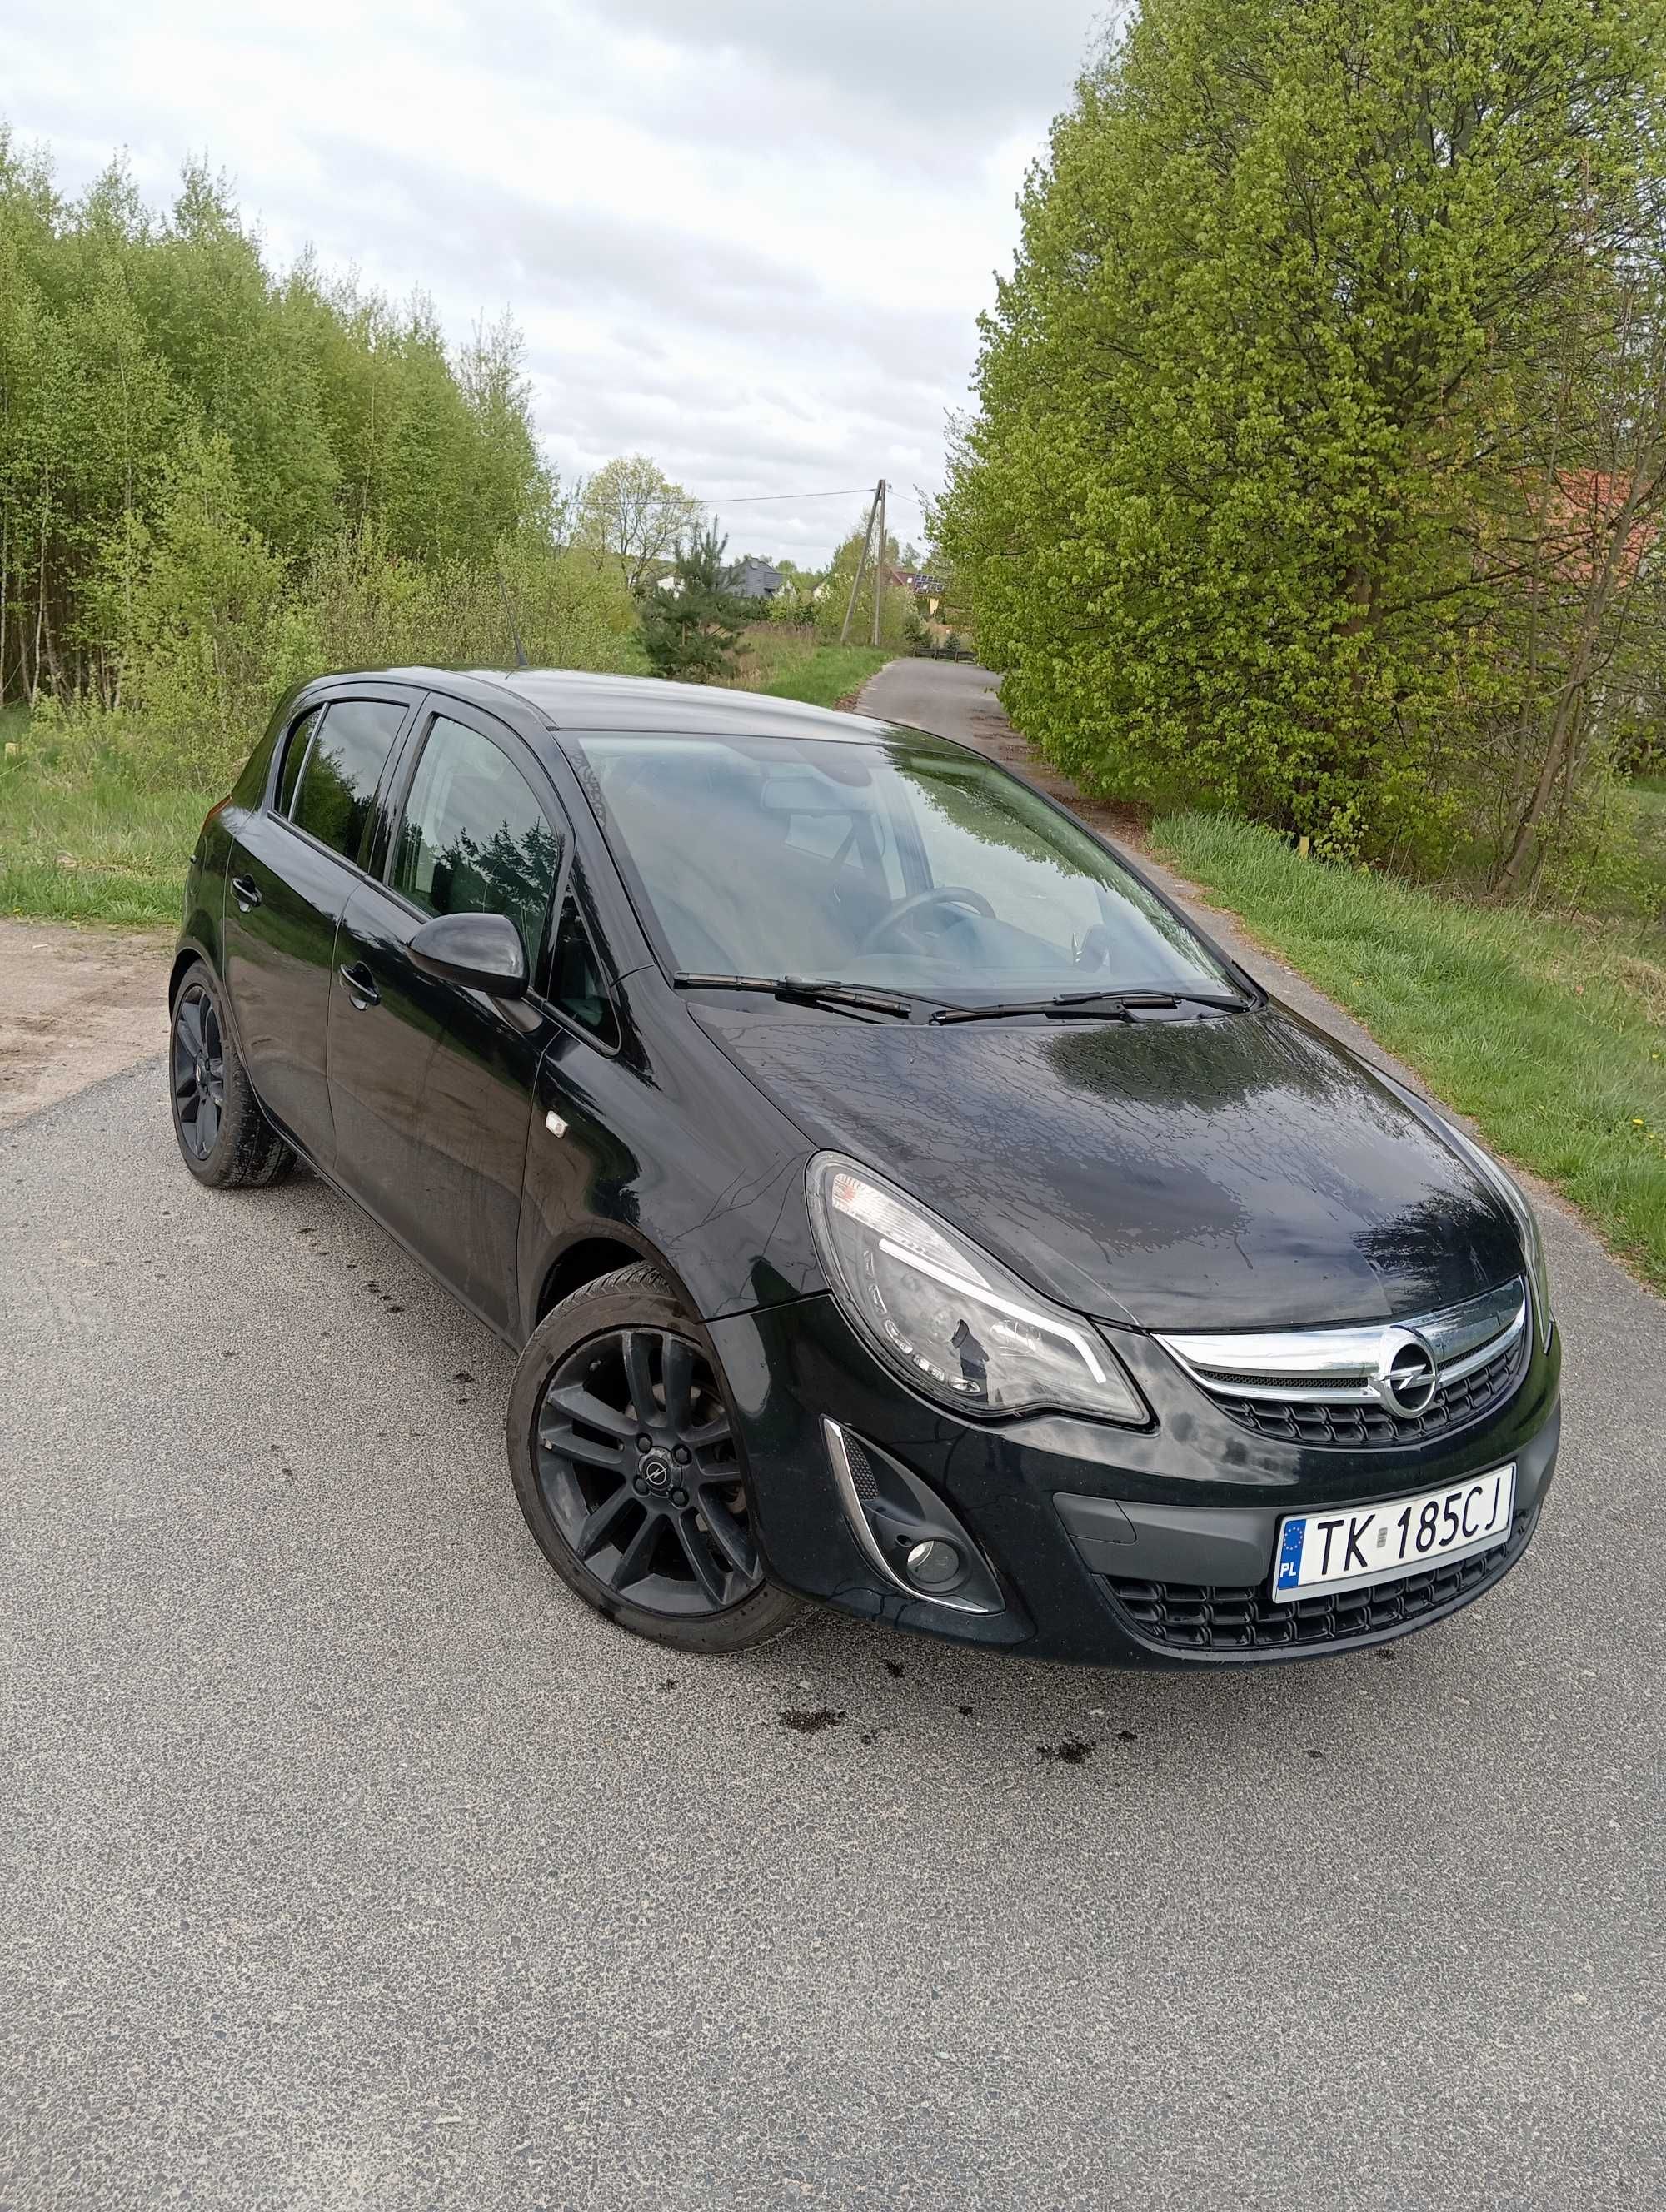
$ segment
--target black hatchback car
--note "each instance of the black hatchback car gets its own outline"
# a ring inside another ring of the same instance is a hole
[[[197,847],[171,988],[173,1115],[185,1164],[206,1185],[272,1182],[298,1156],[357,1202],[519,1352],[507,1438],[518,1501],[551,1565],[593,1606],[635,1631],[695,1650],[733,1650],[776,1633],[806,1597],[915,1630],[1037,1656],[1133,1665],[1271,1661],[1361,1647],[1444,1617],[1501,1578],[1532,1538],[1558,1450],[1560,1353],[1536,1225],[1515,1184],[1435,1109],[1274,1001],[1117,854],[1042,794],[969,750],[905,727],[714,690],[570,674],[401,670],[316,681],[291,695]]]

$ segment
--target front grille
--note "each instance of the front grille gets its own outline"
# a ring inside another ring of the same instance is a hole
[[[1232,1419],[1258,1434],[1282,1441],[1322,1446],[1365,1447],[1414,1444],[1466,1424],[1495,1407],[1509,1395],[1523,1364],[1529,1340],[1525,1333],[1487,1365],[1440,1388],[1422,1415],[1405,1418],[1378,1404],[1242,1397],[1234,1395],[1225,1376],[1200,1375],[1214,1402]]]
[[[1508,1540],[1493,1550],[1383,1583],[1353,1590],[1338,1590],[1285,1604],[1274,1601],[1265,1583],[1249,1587],[1207,1586],[1105,1577],[1116,1607],[1133,1636],[1147,1645],[1170,1650],[1266,1652],[1341,1643],[1414,1623],[1498,1580],[1524,1549],[1531,1527],[1529,1515],[1517,1515]]]

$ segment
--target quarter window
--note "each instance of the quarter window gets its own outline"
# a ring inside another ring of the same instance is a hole
[[[530,965],[535,963],[561,858],[561,842],[527,781],[496,744],[467,726],[441,716],[431,726],[413,780],[395,853],[393,887],[432,915],[484,911],[504,915],[518,925]]]
[[[284,754],[278,794],[278,811],[287,816],[291,811],[295,787],[311,737],[322,711],[315,708],[302,716],[289,732]]]
[[[617,1023],[590,936],[581,917],[576,899],[570,894],[563,900],[556,936],[550,988],[552,1002],[580,1027],[610,1046],[617,1042]]]
[[[296,825],[348,860],[356,861],[379,781],[406,713],[401,705],[379,701],[343,701],[329,704],[308,751],[295,796],[292,816]]]

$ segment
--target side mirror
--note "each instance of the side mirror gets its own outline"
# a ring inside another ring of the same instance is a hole
[[[438,916],[421,926],[407,947],[413,963],[424,974],[502,999],[518,999],[527,992],[529,979],[526,952],[519,929],[508,917],[497,914],[465,912]]]

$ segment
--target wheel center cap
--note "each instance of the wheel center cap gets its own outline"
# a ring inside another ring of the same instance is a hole
[[[662,1492],[671,1489],[673,1477],[672,1464],[668,1455],[662,1450],[656,1449],[646,1453],[641,1462],[641,1474],[651,1490]]]

